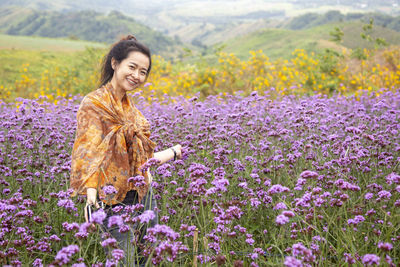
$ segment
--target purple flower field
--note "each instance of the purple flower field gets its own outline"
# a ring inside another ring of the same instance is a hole
[[[157,144],[156,152],[180,142],[185,148],[183,159],[157,166],[149,164],[154,177],[153,186],[158,201],[160,224],[148,230],[144,238],[143,253],[151,258],[153,264],[164,266],[192,266],[193,260],[198,260],[198,266],[304,266],[361,265],[399,266],[400,258],[400,92],[394,93],[387,92],[375,97],[365,95],[359,98],[338,96],[330,98],[317,96],[299,98],[287,96],[275,101],[255,93],[250,96],[210,96],[205,100],[176,98],[159,101],[154,98],[151,105],[137,94],[135,98],[138,107],[152,124],[152,138]],[[71,196],[69,185],[70,158],[76,123],[76,113],[81,99],[76,97],[71,100],[60,100],[57,106],[42,100],[17,99],[18,103],[0,104],[0,265],[11,266],[114,266],[126,255],[116,245],[116,241],[83,221],[84,198]],[[135,215],[143,207],[139,204],[119,210],[109,223],[119,227],[121,232],[128,230],[130,223],[146,224],[154,215],[150,210]],[[105,216],[101,209],[93,214],[93,224],[101,224]],[[139,176],[131,180],[140,182]]]

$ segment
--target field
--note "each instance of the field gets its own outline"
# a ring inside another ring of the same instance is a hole
[[[22,50],[49,51],[54,51],[69,52],[80,51],[85,50],[86,47],[99,48],[103,48],[108,47],[104,44],[86,41],[63,39],[48,38],[40,37],[20,36],[16,36],[0,34],[0,49],[2,50],[6,49],[15,50]]]
[[[161,102],[154,98],[150,103],[138,94],[135,94],[137,106],[151,122],[153,139],[157,144],[156,152],[179,142],[184,146],[184,159],[150,168],[154,178],[153,186],[160,210],[160,225],[148,231],[145,254],[152,255],[152,264],[164,266],[192,266],[194,259],[201,266],[328,266],[349,264],[395,266],[400,262],[400,215],[400,166],[400,92],[383,92],[379,97],[365,95],[360,98],[338,96],[330,98],[321,96],[303,97],[286,96],[271,102],[269,94],[275,94],[272,90],[261,97],[255,92],[247,97],[229,95],[225,97],[211,96],[201,102],[196,96],[188,100],[181,97]],[[2,198],[0,202],[1,222],[0,262],[5,265],[41,266],[46,264],[76,266],[110,266],[121,258],[121,251],[113,245],[112,238],[102,242],[99,226],[95,231],[89,229],[82,216],[84,199],[71,196],[68,184],[71,148],[74,140],[76,113],[80,98],[60,99],[57,104],[26,99],[16,107],[13,103],[0,105],[1,122],[0,161]],[[119,214],[125,220],[119,227],[123,228],[136,220],[145,224],[146,216],[140,215],[134,219],[130,210]],[[103,217],[101,209],[94,216],[96,224],[101,223]],[[102,246],[110,248],[111,253],[105,256]]]

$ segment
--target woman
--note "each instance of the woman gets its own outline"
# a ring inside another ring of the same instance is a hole
[[[103,60],[100,87],[84,97],[77,113],[77,124],[76,137],[72,152],[71,173],[70,183],[76,194],[87,194],[87,205],[94,205],[98,208],[98,198],[106,204],[107,217],[104,226],[119,243],[120,247],[125,251],[125,258],[132,253],[129,240],[134,238],[135,229],[121,234],[116,228],[108,229],[107,221],[112,214],[112,208],[122,205],[144,204],[145,208],[154,210],[156,206],[150,185],[151,177],[149,171],[142,171],[140,167],[151,158],[159,160],[161,164],[172,159],[181,158],[181,148],[179,144],[160,152],[154,153],[155,143],[150,140],[150,125],[141,113],[134,105],[127,93],[139,88],[148,78],[151,68],[151,54],[148,48],[129,35],[113,45]],[[137,179],[128,179],[131,177],[140,177],[141,184],[136,183]],[[151,224],[158,223],[156,215]],[[84,215],[88,221],[87,214]]]

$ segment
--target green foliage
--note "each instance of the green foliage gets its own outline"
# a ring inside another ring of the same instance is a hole
[[[367,54],[364,50],[360,48],[357,48],[352,51],[351,56],[353,58],[355,58],[359,60],[366,60],[368,59],[368,55]]]
[[[372,35],[372,32],[374,24],[374,19],[371,18],[369,22],[369,23],[366,24],[362,26],[362,30],[363,30],[360,35],[362,39],[368,42],[369,43],[373,43],[375,48],[376,49],[377,49],[383,46],[388,46],[388,44],[385,40],[384,38],[378,37],[374,38]],[[360,60],[365,60],[368,58],[368,54],[366,50],[361,48],[362,47],[357,47],[357,48],[353,50],[351,56]]]
[[[330,49],[325,49],[323,53],[319,54],[318,57],[321,61],[320,68],[321,72],[328,74],[333,74],[337,72],[337,68],[339,65],[339,61],[343,59],[344,57],[342,54],[334,50]]]
[[[339,44],[340,43],[343,41],[343,37],[344,35],[343,31],[338,27],[336,27],[335,26],[334,31],[330,32],[331,37],[332,36],[331,40]]]

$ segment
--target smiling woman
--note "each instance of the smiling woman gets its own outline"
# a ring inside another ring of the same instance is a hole
[[[99,208],[98,200],[106,206],[106,216],[102,229],[113,237],[118,245],[124,252],[122,256],[124,265],[144,264],[145,258],[140,259],[138,248],[141,242],[140,238],[147,228],[136,229],[137,225],[132,225],[123,231],[113,226],[116,218],[122,219],[116,211],[123,211],[126,205],[142,204],[143,208],[135,210],[134,215],[147,214],[149,226],[154,226],[158,221],[156,202],[151,189],[151,174],[143,167],[152,157],[161,164],[172,159],[181,158],[181,148],[180,144],[160,152],[154,153],[155,144],[150,138],[150,124],[126,93],[138,88],[146,81],[151,69],[151,57],[149,49],[138,41],[132,36],[128,36],[113,45],[103,62],[100,88],[86,95],[80,105],[77,115],[77,127],[75,140],[72,152],[71,173],[70,183],[76,194],[87,194],[87,207],[85,211],[85,218],[88,223],[92,222],[90,216],[92,206]],[[104,245],[107,251],[108,245]]]

